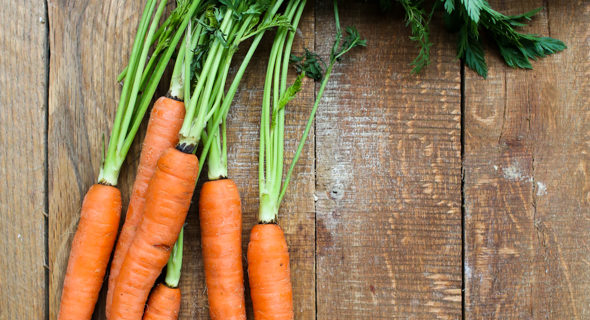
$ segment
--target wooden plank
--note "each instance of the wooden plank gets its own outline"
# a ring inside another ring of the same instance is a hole
[[[258,209],[258,147],[261,104],[264,80],[270,48],[275,34],[271,32],[265,36],[247,71],[228,117],[229,175],[237,184],[242,198],[243,218],[243,241],[244,267],[246,267],[245,255],[251,228],[256,224]],[[279,223],[285,232],[290,251],[291,277],[294,288],[294,306],[296,319],[315,319],[315,261],[314,257],[315,237],[314,190],[315,192],[314,140],[312,131],[299,161],[279,216]],[[180,319],[208,319],[207,298],[201,252],[197,199],[197,195],[188,217],[185,238],[185,260],[181,284],[183,299]],[[285,160],[287,168],[297,146],[297,142],[303,132],[309,112],[314,100],[314,87],[313,82],[306,80],[303,89],[287,108]],[[301,54],[304,48],[314,49],[314,17],[313,3],[309,3],[300,23],[294,46],[294,53]],[[246,285],[248,318],[253,319],[248,289]]]
[[[42,319],[46,314],[46,242],[46,154],[45,135],[46,131],[48,54],[46,6],[44,1],[26,0],[4,5],[0,13],[0,106],[0,186],[0,243],[4,244],[0,248],[0,319]]]
[[[531,1],[514,2],[493,1],[492,5],[505,13],[517,13],[544,5],[549,5],[526,31],[553,36],[566,41],[569,49],[560,54],[534,62],[534,71],[511,70],[494,53],[487,56],[490,69],[487,81],[467,70],[465,77],[465,319],[586,319],[590,317],[590,298],[587,294],[590,283],[590,247],[586,241],[590,223],[590,187],[588,181],[590,114],[589,93],[590,55],[588,22],[590,18],[590,4],[582,2],[545,2]]]
[[[348,1],[339,8],[343,25],[355,24],[367,41],[367,48],[353,52],[337,67],[319,110],[316,125],[317,193],[317,319],[461,319],[461,250],[460,65],[456,58],[452,37],[433,29],[432,65],[419,75],[410,74],[410,63],[418,51],[411,41],[399,10],[389,14],[381,13],[376,3]],[[329,52],[335,30],[331,2],[319,2],[317,9],[317,49],[325,55]]]
[[[48,1],[51,55],[50,64],[48,154],[49,162],[49,262],[50,271],[49,294],[49,319],[55,319],[58,313],[61,290],[71,243],[77,224],[81,202],[88,188],[97,181],[101,155],[103,134],[108,139],[115,114],[121,87],[116,82],[117,75],[126,64],[145,0],[121,1],[90,0],[86,1]],[[123,195],[125,209],[127,203],[139,153],[137,141],[129,152],[130,156],[121,173],[119,185]],[[95,314],[96,318],[103,319],[104,303],[99,301]],[[144,137],[141,131],[137,136]]]

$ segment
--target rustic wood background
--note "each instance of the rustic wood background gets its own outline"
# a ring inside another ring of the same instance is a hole
[[[590,3],[586,1],[496,0],[491,4],[508,14],[545,6],[528,30],[565,40],[568,50],[535,63],[533,72],[506,68],[493,46],[488,46],[489,79],[483,80],[455,59],[455,37],[437,29],[433,33],[432,65],[419,75],[411,75],[408,64],[417,52],[399,12],[382,14],[373,1],[346,1],[340,5],[343,24],[356,24],[369,43],[367,49],[352,51],[336,69],[318,113],[315,125],[279,218],[290,243],[296,319],[590,319]],[[1,1],[0,20],[0,262],[0,319],[55,319],[70,245],[84,192],[97,178],[103,133],[109,133],[120,89],[115,79],[127,59],[143,0],[35,0]],[[244,81],[230,117],[230,174],[237,182],[243,198],[245,242],[257,211],[257,149],[259,110],[263,73],[271,37],[267,38]],[[196,212],[191,210],[187,228],[182,286],[183,294],[182,319],[208,318]],[[310,2],[298,34],[296,49],[311,48],[327,56],[334,28],[330,1]],[[313,82],[307,81],[304,91],[288,109],[288,157],[292,154],[315,95]],[[139,142],[134,145],[122,175],[121,189],[127,201],[138,158]],[[95,319],[102,319],[103,301],[99,302]]]

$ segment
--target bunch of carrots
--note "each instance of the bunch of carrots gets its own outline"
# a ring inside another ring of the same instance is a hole
[[[279,208],[310,129],[320,100],[334,65],[349,50],[364,43],[354,28],[348,28],[346,37],[341,33],[336,2],[334,3],[337,33],[329,63],[320,66],[316,55],[311,63],[304,57],[292,59],[291,52],[296,30],[307,0],[269,1],[243,0],[178,0],[176,7],[163,22],[167,0],[146,0],[128,64],[119,78],[123,85],[115,119],[97,183],[90,188],[83,201],[78,228],[74,237],[63,287],[59,319],[91,319],[110,259],[113,254],[108,280],[106,314],[108,319],[178,319],[181,296],[179,287],[183,245],[183,228],[203,162],[207,162],[208,180],[201,189],[199,207],[202,247],[211,319],[246,319],[242,248],[242,221],[241,202],[237,185],[228,177],[226,118],[245,71],[267,30],[276,29],[265,81],[261,116],[259,178],[260,201],[259,222],[252,230],[247,255],[249,280],[255,319],[294,319],[288,249],[284,234],[277,222]],[[300,89],[306,72],[321,70],[322,83],[291,165],[283,182],[285,108]],[[118,175],[143,118],[169,63],[173,69],[168,95],[156,99],[151,112],[125,220],[117,241],[121,207],[121,194],[117,186]],[[232,78],[228,75],[238,46],[246,42],[249,47]],[[288,66],[295,60],[300,74],[292,85],[287,87]],[[166,266],[164,283],[155,283]]]

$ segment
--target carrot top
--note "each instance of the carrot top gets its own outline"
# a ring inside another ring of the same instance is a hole
[[[184,43],[183,66],[178,65],[174,68],[182,72],[185,78],[181,91],[178,85],[174,86],[174,91],[183,96],[187,110],[184,122],[179,134],[179,146],[182,151],[194,152],[202,137],[207,137],[206,129],[212,133],[219,128],[220,122],[214,121],[207,126],[208,120],[224,117],[228,108],[222,108],[226,100],[232,101],[235,92],[231,87],[226,95],[224,90],[232,59],[240,43],[253,36],[262,35],[264,31],[275,26],[284,24],[284,19],[274,15],[283,0],[276,0],[272,3],[252,0],[247,1],[233,0],[223,0],[216,6],[211,5],[186,33]],[[232,83],[237,86],[250,59],[245,59],[242,64]],[[253,42],[251,46],[252,51],[256,49],[258,42]]]
[[[147,0],[139,25],[132,49],[128,65],[119,76],[124,82],[107,150],[103,156],[100,172],[98,179],[99,183],[116,186],[118,180],[119,172],[155,91],[170,59],[191,17],[195,13],[200,1],[178,1],[177,7],[158,29],[158,25],[165,11],[167,0]],[[148,62],[148,54],[155,43],[156,45]]]
[[[285,28],[291,28],[290,19],[285,15],[279,15],[277,12],[283,1],[281,0],[270,4],[266,13],[258,27],[245,32],[240,41],[253,37],[253,40],[250,49],[247,53],[227,93],[222,99],[218,110],[214,115],[213,121],[208,124],[207,131],[208,138],[205,143],[203,152],[209,151],[208,169],[209,167],[208,177],[211,181],[227,177],[227,152],[226,129],[226,118],[238,85],[244,73],[245,69],[252,57],[266,30],[276,27]],[[289,6],[291,5],[293,1],[289,1]]]
[[[187,111],[178,147],[184,151],[195,152],[200,139],[203,138],[204,145],[200,158],[201,164],[209,158],[209,177],[223,178],[227,176],[227,146],[225,136],[225,119],[243,75],[266,30],[278,26],[289,25],[284,17],[276,14],[283,0],[276,0],[269,4],[253,0],[248,1],[229,0],[221,2],[221,6],[209,6],[203,11],[199,10],[199,16],[188,22],[188,26],[178,52],[178,56],[173,71],[170,89],[168,95],[178,99],[184,99]],[[177,287],[179,282],[182,259],[183,237],[181,232],[167,265],[166,283],[171,287]],[[224,92],[233,56],[240,43],[251,37],[255,37],[233,80],[228,91]],[[203,167],[199,165],[199,175]]]
[[[296,164],[300,156],[314,119],[318,106],[335,63],[347,52],[355,47],[367,45],[353,26],[346,29],[347,36],[343,37],[340,25],[337,4],[334,0],[334,7],[336,30],[336,37],[330,55],[330,59],[324,74],[320,57],[307,51],[303,57],[290,57],[293,42],[295,34],[294,29],[280,28],[275,38],[271,51],[265,82],[262,107],[260,134],[259,167],[259,192],[260,202],[258,219],[260,223],[273,223],[277,220],[280,204],[285,194]],[[285,107],[295,96],[300,91],[302,79],[306,74],[315,80],[323,79],[318,92],[304,131],[293,159],[283,183],[285,111]],[[290,2],[286,13],[296,29],[305,4],[305,0]],[[286,87],[289,62],[296,62],[295,67],[300,74],[291,86]]]

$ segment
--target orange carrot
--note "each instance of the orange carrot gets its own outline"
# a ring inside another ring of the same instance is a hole
[[[184,6],[177,7],[165,21],[161,21],[167,6],[167,1],[147,0],[138,27],[131,53],[108,145],[101,162],[98,184],[89,189],[84,201],[79,225],[75,235],[68,263],[68,269],[65,277],[59,319],[88,320],[92,315],[93,311],[117,234],[119,224],[121,205],[120,191],[116,187],[121,169],[136,134],[163,74],[192,16],[198,8],[199,1],[186,2]],[[164,34],[156,30],[161,23],[173,31]],[[158,51],[154,58],[147,63],[148,52]]]
[[[155,288],[151,294],[143,316],[143,320],[174,320],[178,319],[181,301],[181,292],[179,288],[173,288],[161,283]]]
[[[275,320],[281,319],[282,320],[294,319],[292,295],[292,288],[290,276],[289,255],[287,245],[283,231],[277,224],[258,224],[251,230],[250,240],[247,253],[249,281],[255,319],[260,320],[272,319]]]
[[[110,310],[115,282],[128,249],[132,242],[139,224],[141,220],[148,184],[155,171],[157,162],[164,151],[171,147],[175,146],[178,141],[178,132],[182,124],[185,112],[184,103],[176,100],[165,97],[161,97],[154,104],[150,117],[140,157],[139,165],[134,183],[125,221],[118,239],[110,269],[106,306],[106,311],[107,319],[110,319]]]
[[[198,161],[195,155],[182,152],[173,148],[167,149],[158,161],[156,170],[149,184],[147,191],[143,217],[133,241],[124,260],[115,284],[111,309],[111,319],[141,319],[149,292],[162,269],[167,263],[172,247],[176,241],[183,225],[189,208],[198,173]]]
[[[241,240],[242,224],[241,203],[239,193],[236,185],[230,178],[206,182],[201,189],[199,207],[202,249],[209,306],[209,313],[212,320],[221,319],[227,320],[246,319],[243,277]]]
[[[121,207],[121,194],[118,188],[99,184],[95,184],[88,191],[83,201],[79,223],[73,241],[64,282],[58,319],[63,320],[69,319],[76,320],[91,318],[103,280],[111,253],[117,234],[119,223]]]

